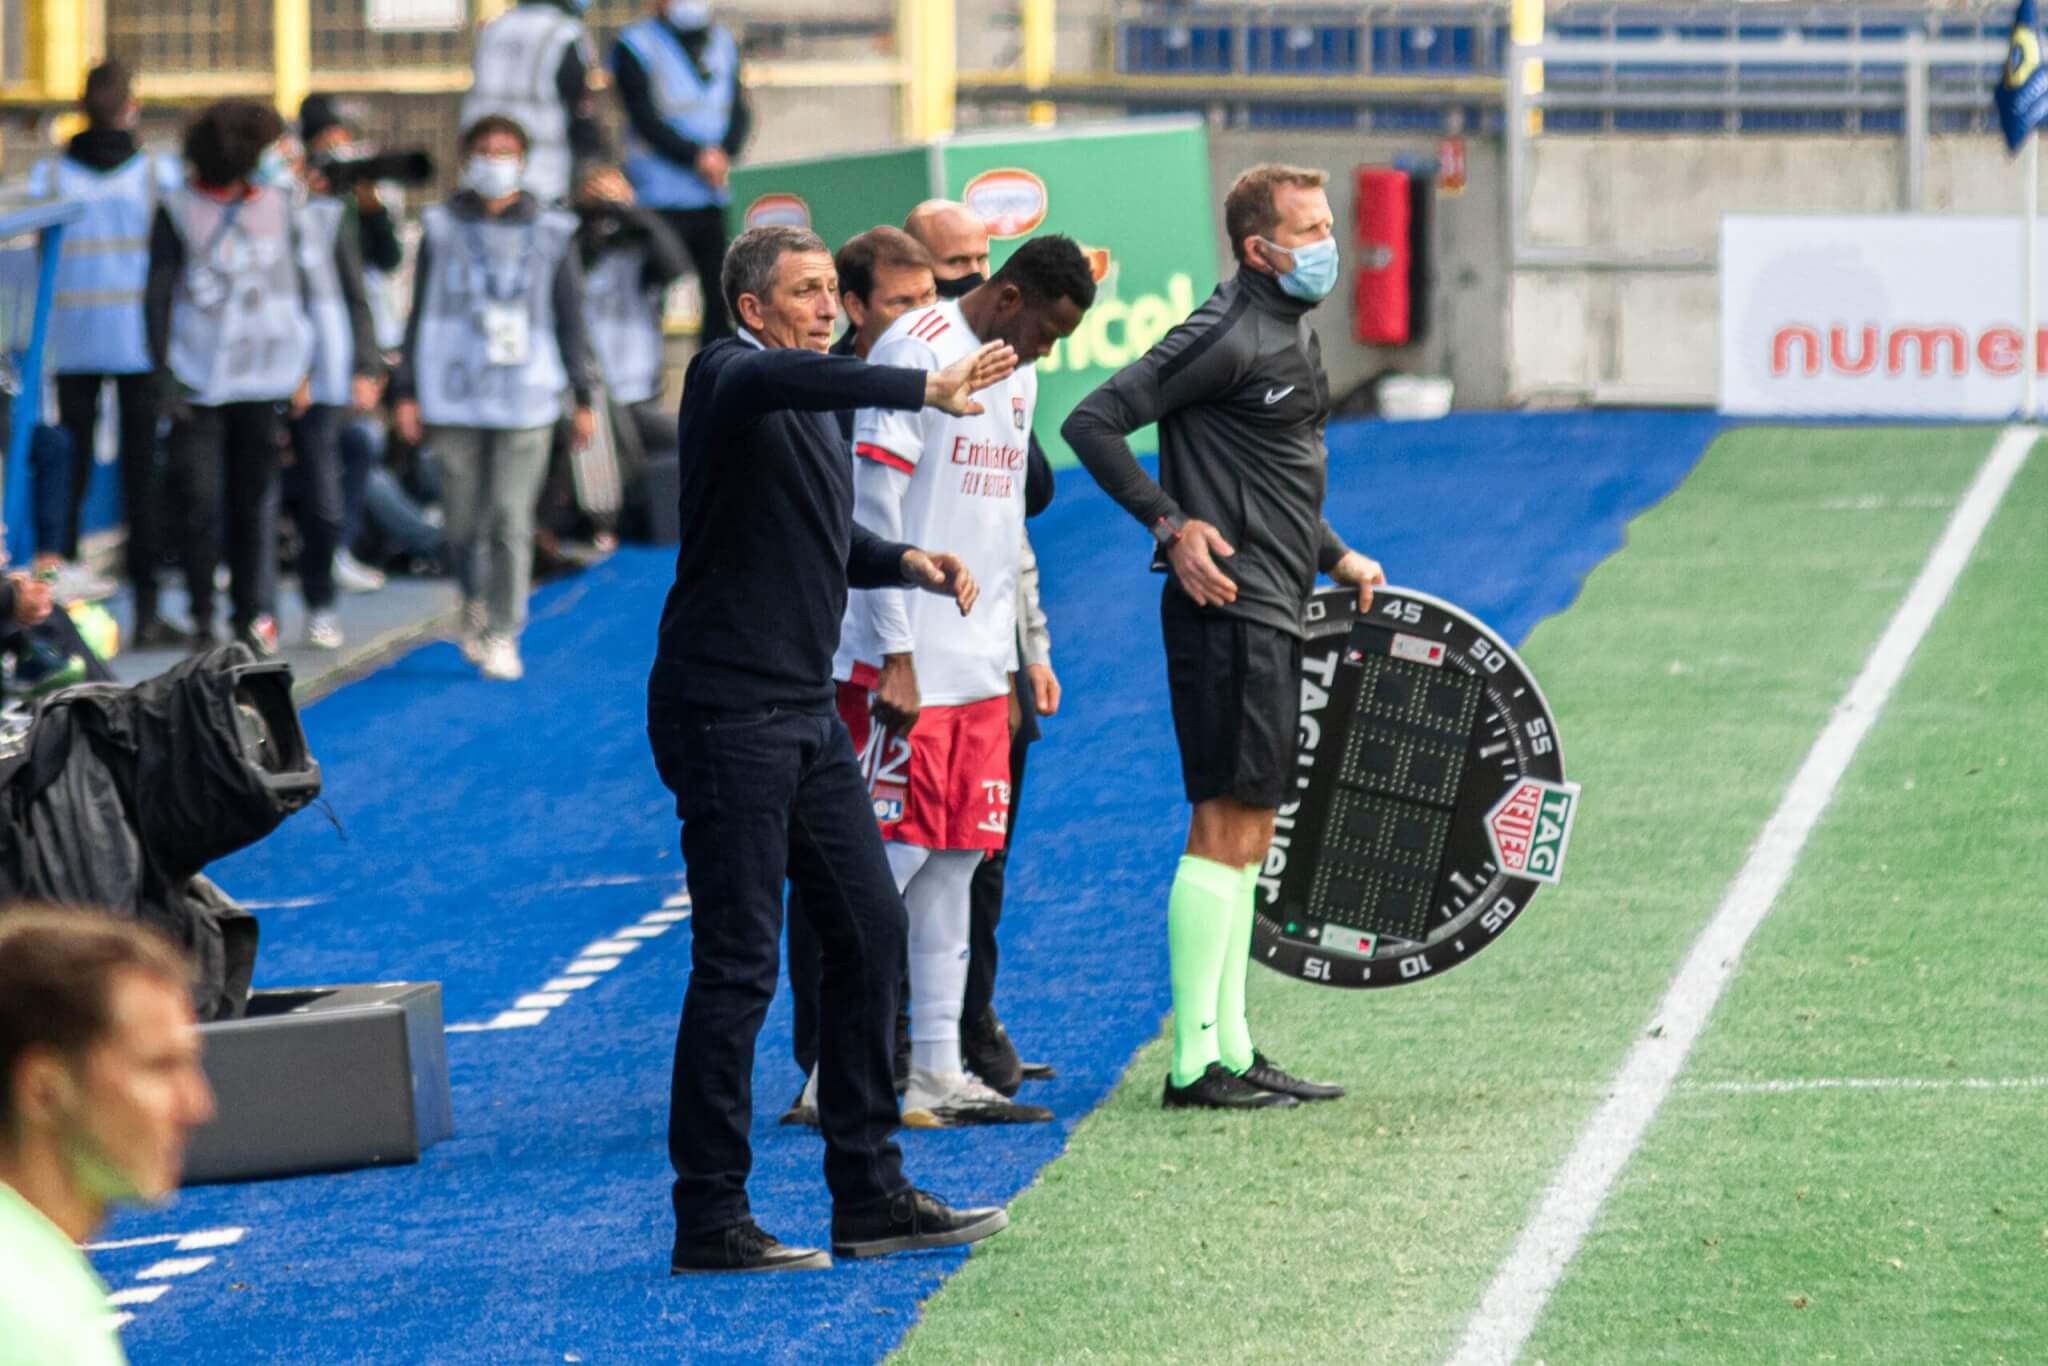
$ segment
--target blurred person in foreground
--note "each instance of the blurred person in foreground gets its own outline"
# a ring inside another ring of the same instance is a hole
[[[676,1228],[672,1272],[815,1270],[831,1265],[825,1250],[786,1246],[754,1223],[748,1198],[754,1045],[777,984],[785,879],[799,886],[822,949],[819,1109],[832,1202],[831,1253],[856,1258],[974,1242],[1007,1226],[1001,1208],[954,1209],[910,1185],[902,1171],[890,1046],[908,927],[847,731],[835,712],[831,664],[849,587],[922,588],[970,612],[978,590],[960,557],[882,540],[853,522],[853,462],[829,414],[847,407],[980,413],[974,392],[1010,374],[1016,353],[995,341],[929,373],[826,355],[838,310],[832,255],[815,233],[781,224],[743,232],[726,256],[721,286],[743,330],[698,352],[686,375],[679,418],[681,543],[648,683],[648,737],[659,776],[674,794],[694,906],[692,964],[675,1045],[669,1129]]]
[[[405,345],[391,384],[398,435],[411,445],[430,444],[439,462],[447,538],[462,596],[460,648],[485,679],[512,681],[524,676],[518,647],[531,586],[536,507],[565,390],[573,393],[572,440],[580,448],[594,435],[594,371],[583,313],[581,273],[572,246],[577,220],[521,189],[528,140],[520,124],[493,114],[470,126],[462,135],[463,187],[445,203],[426,208],[414,271],[414,298]]]
[[[88,126],[70,140],[62,156],[42,159],[29,171],[28,192],[34,199],[74,201],[84,205],[84,217],[65,229],[46,346],[47,367],[54,376],[59,421],[70,441],[69,489],[59,541],[37,543],[36,570],[55,573],[58,599],[99,596],[99,585],[78,569],[81,511],[94,472],[102,393],[111,384],[118,411],[118,457],[126,528],[125,567],[134,594],[135,616],[130,642],[138,648],[184,648],[191,638],[159,616],[156,574],[163,543],[163,486],[157,428],[159,404],[144,322],[144,290],[149,268],[149,234],[157,205],[183,178],[177,159],[141,150],[134,133],[140,114],[129,69],[112,60],[90,70],[79,102]]]
[[[0,1268],[0,1366],[108,1366],[125,1361],[103,1285],[79,1248],[118,1202],[161,1202],[177,1188],[188,1134],[213,1116],[213,1096],[200,1065],[201,1043],[191,1005],[189,968],[170,942],[146,927],[91,910],[22,907],[0,911]]]

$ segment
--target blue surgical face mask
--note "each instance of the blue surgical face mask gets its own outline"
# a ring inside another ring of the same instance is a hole
[[[670,23],[680,30],[690,31],[707,27],[710,23],[712,7],[709,0],[666,0],[665,13]]]
[[[250,176],[251,182],[282,188],[289,188],[295,183],[295,177],[289,160],[281,147],[273,145],[264,150],[254,171]]]
[[[1276,252],[1285,252],[1293,257],[1293,269],[1276,275],[1278,286],[1290,296],[1308,302],[1319,302],[1330,294],[1338,280],[1340,269],[1339,252],[1335,236],[1292,247],[1284,247],[1261,237],[1261,243]]]

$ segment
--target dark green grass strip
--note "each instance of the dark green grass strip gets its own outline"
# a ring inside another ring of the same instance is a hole
[[[2035,450],[1812,838],[1777,908],[1758,932],[1681,1085],[1652,1130],[1530,1344],[1530,1359],[1645,1361],[2040,1362],[2048,1358],[2048,1147],[2040,1140],[2048,1090],[2026,1087],[1726,1093],[1715,1084],[1850,1078],[1946,1082],[2035,1078],[2048,1073],[2048,894],[2048,743],[2048,603],[2048,460]]]
[[[1357,995],[1307,987],[1255,969],[1250,994],[1256,1038],[1288,1067],[1349,1083],[1351,1099],[1285,1114],[1225,1117],[1159,1111],[1164,1042],[1140,1051],[1124,1084],[1078,1128],[1071,1147],[1013,1207],[1013,1228],[980,1248],[932,1300],[901,1352],[905,1361],[1433,1361],[1448,1350],[1519,1226],[1839,697],[1857,672],[1993,438],[1991,429],[1740,430],[1719,440],[1678,493],[1632,525],[1628,547],[1595,571],[1572,611],[1539,627],[1524,653],[1557,710],[1572,775],[1586,790],[1565,887],[1544,893],[1503,943],[1429,985]]]

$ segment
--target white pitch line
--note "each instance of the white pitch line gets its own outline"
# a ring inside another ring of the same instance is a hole
[[[1776,900],[1842,777],[1946,599],[2037,437],[2033,429],[2014,426],[2001,433],[1904,600],[1795,775],[1708,925],[1693,945],[1652,1019],[1658,1027],[1639,1037],[1612,1083],[1608,1097],[1584,1128],[1492,1282],[1449,1361],[1455,1366],[1511,1362],[1520,1352],[1618,1176],[1669,1093],[1749,938]]]
[[[84,1245],[84,1250],[91,1252],[122,1250],[174,1242],[179,1250],[185,1251],[230,1245],[238,1242],[246,1235],[246,1229],[239,1227],[224,1227],[184,1233],[175,1233],[89,1243]]]
[[[189,1275],[214,1263],[217,1259],[212,1256],[191,1257],[163,1259],[136,1273],[136,1280],[150,1280]]]
[[[1988,1091],[2048,1089],[2048,1076],[1993,1078],[1824,1078],[1684,1083],[1677,1089],[1693,1093],[1742,1094],[1779,1094],[1819,1091],[1923,1091],[1976,1090]]]
[[[170,1289],[168,1282],[159,1282],[153,1285],[126,1287],[110,1293],[106,1300],[109,1305],[118,1306],[153,1303]]]

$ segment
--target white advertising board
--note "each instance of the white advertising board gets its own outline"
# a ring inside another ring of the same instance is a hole
[[[2001,418],[2019,410],[2023,380],[2022,229],[2018,218],[1902,215],[1842,217],[1727,217],[1722,220],[1720,252],[1720,394],[1722,411],[1737,415],[1890,416]],[[2048,374],[2048,326],[2037,335],[2034,360]],[[2036,322],[2048,324],[2048,308],[2041,308]]]

